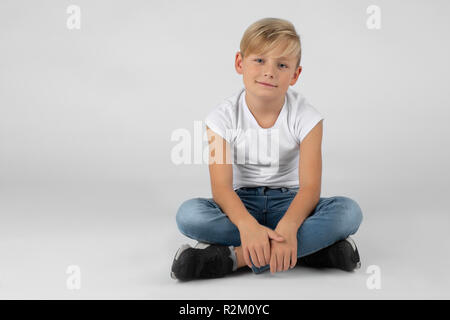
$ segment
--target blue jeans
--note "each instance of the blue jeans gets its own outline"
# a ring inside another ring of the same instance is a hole
[[[298,258],[311,254],[349,236],[357,231],[362,221],[362,212],[358,203],[349,198],[341,196],[335,196],[326,198],[321,197],[315,208],[303,222],[298,231],[297,236],[298,241],[297,254]],[[193,198],[183,202],[177,212],[176,219],[177,225],[182,234],[192,239],[202,242],[238,247],[241,243],[239,231],[227,216],[212,198]],[[280,188],[272,189],[264,186],[251,188],[247,187],[235,190],[249,213],[262,225],[275,229],[278,223],[286,212],[297,193],[298,188]],[[258,268],[253,265],[252,269],[254,273],[260,273],[271,268],[269,264]]]

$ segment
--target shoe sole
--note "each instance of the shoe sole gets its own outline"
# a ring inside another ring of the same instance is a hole
[[[176,262],[181,254],[186,250],[190,248],[191,248],[191,246],[187,244],[183,244],[177,251],[174,258],[172,266],[171,275],[170,273],[171,278],[176,280],[178,279],[175,274],[172,270],[173,270],[173,266]]]
[[[199,249],[204,249],[210,246],[210,244],[209,243],[199,242],[193,247]]]
[[[344,264],[344,269],[347,271],[352,271],[361,268],[361,261],[359,257],[358,249],[356,246],[355,242],[351,237],[347,237],[344,241],[351,245],[352,250],[351,255],[349,252],[349,254],[344,261],[354,261],[355,263],[355,267],[347,265],[349,264]],[[358,261],[355,261],[355,256]]]
[[[355,254],[358,258],[355,269],[359,269],[361,267],[361,263],[358,250],[357,249],[356,245],[354,241],[351,237],[349,237],[345,240],[347,241],[351,244],[352,248],[353,249]]]

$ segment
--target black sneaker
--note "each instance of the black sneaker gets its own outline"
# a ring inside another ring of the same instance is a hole
[[[171,277],[174,279],[178,279],[184,281],[196,279],[220,278],[232,272],[233,266],[233,259],[230,257],[231,253],[230,248],[226,246],[211,244],[198,243],[194,248],[187,244],[182,245],[177,252],[174,259],[171,270]]]
[[[316,252],[298,259],[298,264],[318,268],[337,268],[346,271],[352,271],[361,267],[360,257],[354,240],[350,237],[348,237]]]

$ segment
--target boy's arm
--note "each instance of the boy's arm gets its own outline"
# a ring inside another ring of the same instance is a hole
[[[230,158],[230,147],[227,141],[206,126],[209,144],[209,167],[212,193],[213,199],[234,224],[239,228],[246,224],[257,222],[255,218],[249,213],[242,202],[239,197],[233,189],[233,170]]]
[[[300,188],[297,194],[294,198],[285,214],[278,224],[288,224],[292,226],[297,230],[314,209],[320,199],[321,187],[322,165],[321,147],[323,131],[323,121],[321,120],[308,134],[301,143],[300,148],[299,173],[299,182],[301,182]]]
[[[314,209],[320,199],[322,163],[321,157],[322,125],[321,120],[308,134],[303,140],[300,145],[299,176],[300,188],[283,217],[279,222],[274,230],[287,239],[285,243],[272,242],[271,250],[270,268],[272,273],[289,269],[289,267],[293,268],[297,264],[298,241],[297,237],[299,228],[304,221]]]

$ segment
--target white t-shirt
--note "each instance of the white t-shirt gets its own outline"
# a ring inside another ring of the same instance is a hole
[[[261,128],[247,106],[245,99],[246,92],[244,88],[240,89],[237,93],[225,99],[220,103],[207,115],[205,122],[208,127],[227,141],[230,145],[231,153],[229,158],[233,165],[233,190],[243,187],[254,187],[265,186],[273,188],[300,188],[298,171],[299,157],[299,145],[309,132],[323,117],[303,96],[289,87],[286,93],[285,102],[274,125],[270,128]]]

